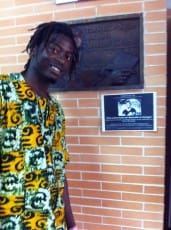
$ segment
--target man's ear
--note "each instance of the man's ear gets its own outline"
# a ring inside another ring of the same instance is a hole
[[[81,31],[77,30],[73,30],[74,38],[77,48],[80,48],[82,43],[82,36]]]

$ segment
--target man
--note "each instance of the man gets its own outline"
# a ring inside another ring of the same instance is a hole
[[[0,230],[77,230],[71,208],[70,204],[67,181],[65,174],[65,167],[69,159],[68,152],[65,140],[65,119],[63,110],[58,102],[48,94],[48,86],[67,73],[71,74],[75,66],[78,59],[78,48],[74,36],[70,27],[66,23],[52,22],[41,24],[35,28],[35,31],[26,47],[29,57],[24,69],[21,73],[13,73],[6,75],[0,75],[0,140],[1,144],[0,149]]]
[[[123,113],[124,116],[135,116],[136,115],[136,111],[135,108],[133,108],[130,100],[126,100],[125,104],[126,108],[124,109],[122,113]]]

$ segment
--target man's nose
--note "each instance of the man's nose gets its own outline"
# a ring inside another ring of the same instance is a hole
[[[66,61],[66,52],[62,50],[58,52],[57,58],[63,63]]]

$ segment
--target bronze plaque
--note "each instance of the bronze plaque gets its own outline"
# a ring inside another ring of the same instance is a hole
[[[132,15],[116,16],[104,17],[70,22],[73,31],[81,36],[80,57],[77,67],[72,76],[64,76],[62,79],[58,80],[56,84],[52,86],[51,91],[67,91],[90,90],[132,89],[139,88],[143,88],[144,84],[143,69],[144,69],[143,60],[143,25],[142,14],[134,14]]]

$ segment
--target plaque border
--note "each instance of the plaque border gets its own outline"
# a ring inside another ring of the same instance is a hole
[[[135,14],[119,15],[115,15],[91,18],[75,20],[67,21],[68,24],[73,28],[78,25],[80,26],[89,23],[93,23],[97,22],[97,23],[101,22],[105,22],[113,20],[117,20],[134,19],[134,18],[139,20],[139,68],[139,78],[138,83],[134,84],[126,85],[103,86],[86,87],[72,88],[73,87],[60,88],[57,83],[51,86],[50,89],[51,92],[62,91],[84,91],[111,90],[115,90],[134,89],[143,89],[144,87],[144,39],[143,20],[143,14],[141,13],[133,13]]]

